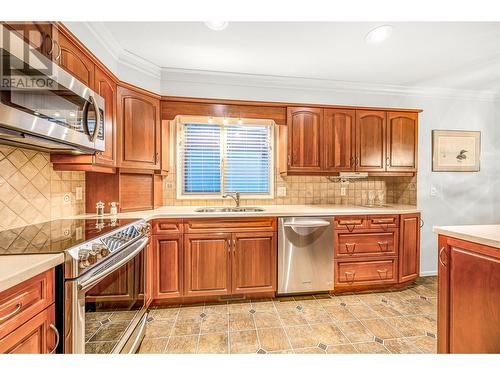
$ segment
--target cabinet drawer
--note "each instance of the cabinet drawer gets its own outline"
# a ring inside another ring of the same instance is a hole
[[[54,269],[51,269],[5,291],[0,293],[0,338],[4,336],[48,307],[54,302]]]
[[[159,219],[157,220],[153,220],[152,231],[153,235],[162,234],[182,234],[183,230],[182,220],[176,219]]]
[[[374,216],[367,216],[367,225],[369,228],[387,230],[390,228],[395,228],[399,227],[399,215],[378,215]]]
[[[341,230],[346,230],[350,232],[354,231],[356,229],[362,229],[367,228],[367,222],[365,216],[341,216],[334,218],[334,228]]]
[[[396,259],[389,259],[385,260],[366,261],[352,262],[337,262],[336,273],[336,283],[342,285],[354,285],[363,284],[365,285],[376,284],[392,283],[396,282]]]
[[[211,232],[228,233],[235,232],[258,231],[276,231],[276,217],[264,217],[262,218],[229,218],[185,219],[184,222],[184,229],[185,233],[204,233]]]
[[[335,238],[335,254],[337,257],[376,256],[395,256],[397,252],[398,236],[396,230],[392,230],[388,232],[366,233],[352,233],[344,232],[336,233]]]

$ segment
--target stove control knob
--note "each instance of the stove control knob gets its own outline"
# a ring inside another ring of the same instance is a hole
[[[92,246],[91,254],[95,255],[97,258],[98,259],[105,257],[109,254],[109,250],[107,249],[106,245],[99,243],[93,243]]]
[[[84,249],[80,250],[78,255],[79,257],[79,267],[83,269],[84,268],[88,267],[90,264],[89,259],[88,261],[89,255],[89,251]]]

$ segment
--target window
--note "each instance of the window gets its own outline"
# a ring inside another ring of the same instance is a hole
[[[274,128],[271,124],[255,124],[251,123],[243,125],[233,124],[226,120],[227,124],[198,122],[192,121],[182,121],[178,127],[178,194],[178,198],[220,198],[224,193],[239,192],[246,198],[273,198],[273,179],[274,161],[272,148]]]

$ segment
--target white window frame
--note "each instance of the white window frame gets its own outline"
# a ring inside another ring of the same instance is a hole
[[[176,171],[176,198],[180,200],[192,200],[201,199],[206,200],[221,199],[224,194],[224,156],[226,137],[226,133],[223,128],[221,132],[221,177],[220,181],[221,185],[221,193],[206,193],[202,194],[196,193],[185,193],[183,184],[184,180],[184,168],[181,150],[184,135],[183,133],[184,125],[191,123],[208,123],[217,124],[223,127],[226,125],[239,125],[238,121],[242,121],[241,125],[250,126],[260,126],[264,125],[271,126],[270,137],[270,157],[269,180],[269,193],[240,193],[241,199],[274,199],[275,195],[275,160],[276,156],[275,149],[275,123],[271,120],[241,119],[232,118],[210,117],[210,122],[208,117],[190,116],[179,116],[176,120]]]

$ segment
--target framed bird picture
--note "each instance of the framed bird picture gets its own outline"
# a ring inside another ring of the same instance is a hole
[[[476,172],[480,170],[480,143],[481,133],[477,131],[432,130],[432,136],[433,140],[432,147],[433,157],[432,170],[440,172]]]

